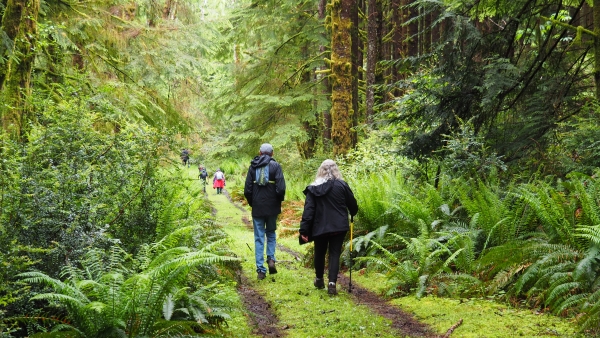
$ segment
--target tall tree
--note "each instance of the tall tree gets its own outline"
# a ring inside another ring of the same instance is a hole
[[[380,36],[380,0],[368,0],[367,11],[367,53],[366,68],[366,95],[365,99],[366,111],[366,123],[370,125],[373,121],[375,101],[376,69],[377,63],[380,59],[380,46],[379,42]]]
[[[353,123],[356,112],[353,108],[353,82],[358,80],[352,76],[353,70],[353,57],[352,53],[353,47],[352,34],[352,30],[355,29],[353,22],[353,14],[357,9],[357,5],[356,0],[332,0],[331,4],[332,48],[331,62],[332,90],[332,131],[333,151],[334,155],[342,155],[347,153],[352,147],[354,138]]]
[[[324,148],[325,151],[331,151],[331,129],[332,123],[331,118],[331,114],[329,109],[325,109],[322,111],[323,127],[323,131],[322,135]],[[329,77],[325,76],[321,80],[322,85],[322,90],[321,94],[329,100],[331,96],[331,89],[329,79]],[[327,0],[319,0],[318,9],[318,16],[320,22],[324,23],[326,16],[326,10]],[[326,58],[330,58],[330,55],[325,51],[328,51],[328,46],[326,46],[322,43],[319,47],[319,51]],[[327,36],[327,32],[325,29],[323,32],[324,42],[331,39]],[[323,65],[319,71],[326,71],[327,66]],[[321,77],[318,77],[317,80],[321,79]]]
[[[4,47],[6,43],[0,44],[0,59],[6,59],[4,66],[0,68],[0,89],[0,95],[4,103],[0,108],[0,119],[2,123],[2,130],[8,131],[19,139],[24,136],[24,129],[32,112],[27,102],[31,92],[31,75],[35,56],[37,33],[37,23],[40,5],[40,0],[8,0],[2,19],[0,32],[4,32],[9,40],[9,48]]]

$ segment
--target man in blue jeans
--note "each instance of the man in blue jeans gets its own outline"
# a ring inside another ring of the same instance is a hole
[[[251,162],[246,178],[244,190],[244,195],[248,203],[252,209],[252,214],[254,230],[256,267],[257,277],[260,281],[266,277],[266,269],[264,265],[265,243],[266,240],[266,251],[267,263],[270,274],[278,273],[275,266],[276,230],[277,217],[281,212],[281,204],[284,199],[286,187],[284,176],[280,165],[273,157],[274,150],[271,144],[265,143],[260,146],[259,153]]]

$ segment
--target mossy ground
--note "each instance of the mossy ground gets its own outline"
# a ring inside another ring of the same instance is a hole
[[[276,251],[278,273],[260,281],[256,280],[253,232],[242,220],[244,216],[251,221],[249,208],[232,204],[225,195],[217,195],[214,189],[209,188],[206,195],[216,210],[216,221],[230,237],[231,249],[242,261],[242,270],[252,287],[264,296],[279,319],[278,328],[288,337],[398,337],[397,333],[391,332],[390,321],[376,314],[370,309],[354,303],[345,290],[340,288],[338,297],[328,297],[326,290],[317,290],[312,285],[314,273],[289,253],[280,250]],[[532,311],[515,309],[487,300],[462,300],[427,297],[420,299],[413,297],[403,297],[389,302],[400,307],[442,334],[462,318],[464,322],[454,330],[452,337],[578,337],[576,326],[570,321],[545,314],[536,314]],[[229,337],[256,337],[249,326],[249,313],[241,309],[232,313],[232,318],[218,335]],[[376,273],[365,274],[356,271],[353,275],[353,282],[376,292],[382,292],[386,282],[385,277]],[[308,246],[298,246],[297,237],[289,235],[289,223],[279,229],[278,243],[302,254],[307,251]],[[229,180],[226,189],[232,189],[235,181]],[[190,177],[196,172],[190,168]]]

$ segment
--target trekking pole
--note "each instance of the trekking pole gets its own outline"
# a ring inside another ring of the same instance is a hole
[[[350,294],[352,291],[352,279],[353,259],[353,216],[351,216],[350,225],[350,269],[349,288],[348,290]]]

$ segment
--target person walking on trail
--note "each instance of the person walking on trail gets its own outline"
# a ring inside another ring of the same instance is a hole
[[[184,166],[186,166],[186,164],[189,168],[189,155],[190,153],[188,149],[186,148],[187,149],[183,149],[181,153],[181,159]]]
[[[244,191],[244,195],[249,205],[252,209],[252,213],[254,232],[256,269],[258,281],[266,278],[266,270],[264,266],[265,240],[266,238],[266,251],[267,263],[270,275],[277,273],[275,265],[276,260],[275,256],[276,242],[276,224],[278,215],[281,213],[281,204],[285,196],[286,186],[283,172],[281,166],[273,157],[274,151],[271,144],[265,143],[260,146],[259,155],[252,159],[245,181]]]
[[[201,179],[203,186],[203,191],[206,192],[207,179],[208,175],[208,174],[204,166],[200,165],[199,164],[198,170],[199,168],[199,175],[198,177],[200,181]]]
[[[218,194],[222,194],[222,191],[225,186],[225,176],[219,167],[215,173],[213,177],[213,189],[217,188],[216,189]]]
[[[344,239],[349,229],[348,215],[355,216],[358,211],[358,205],[353,193],[348,184],[344,181],[337,165],[333,160],[328,159],[323,161],[317,172],[315,181],[303,191],[306,196],[299,232],[300,236],[300,244],[304,244],[314,240],[314,265],[316,277],[313,285],[319,289],[324,289],[324,273],[326,252],[329,251],[328,262],[328,292],[331,296],[337,294],[336,286],[342,248]]]

